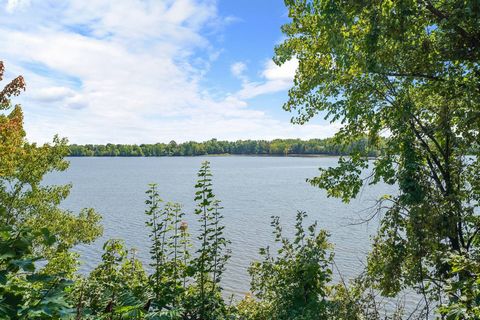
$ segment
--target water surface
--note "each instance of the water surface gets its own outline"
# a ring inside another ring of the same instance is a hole
[[[347,205],[337,199],[327,198],[325,192],[308,184],[305,180],[316,175],[319,167],[335,166],[338,159],[334,157],[265,157],[219,156],[213,157],[112,158],[70,158],[71,165],[67,172],[50,174],[44,182],[51,184],[73,183],[72,193],[62,206],[77,212],[84,207],[92,207],[103,215],[104,236],[91,245],[77,247],[83,259],[82,272],[88,272],[100,261],[103,243],[110,238],[124,238],[127,245],[138,250],[140,258],[148,265],[149,231],[145,227],[145,191],[150,183],[158,183],[161,199],[182,203],[192,230],[195,228],[194,203],[194,187],[197,172],[202,161],[210,160],[213,173],[214,192],[223,203],[227,238],[231,240],[232,257],[228,265],[223,284],[227,292],[242,295],[250,290],[247,269],[251,261],[258,258],[258,248],[271,244],[273,239],[270,225],[271,215],[278,215],[287,232],[291,231],[297,210],[306,211],[309,215],[308,222],[318,221],[319,227],[328,230],[331,235],[330,240],[335,246],[335,262],[344,277],[351,278],[361,272],[371,243],[370,237],[376,230],[379,221],[373,220],[369,224],[351,225],[371,213],[375,200],[381,195],[395,192],[394,187],[382,184],[364,187],[358,198]]]

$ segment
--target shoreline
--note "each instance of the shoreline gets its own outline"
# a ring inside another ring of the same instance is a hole
[[[76,155],[67,155],[66,158],[158,158],[191,157],[275,157],[279,158],[296,157],[315,158],[334,157],[347,156],[349,155],[341,154],[336,155],[330,154],[289,154],[285,155],[275,154],[205,154],[201,155],[170,155],[154,156],[134,155],[124,156],[120,155],[116,156],[112,155],[102,155],[104,156],[94,155],[91,156],[85,155],[80,156]]]

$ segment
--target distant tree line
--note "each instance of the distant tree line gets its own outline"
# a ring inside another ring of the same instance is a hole
[[[117,144],[95,145],[91,144],[83,145],[74,144],[69,146],[69,156],[143,156],[147,157],[162,156],[189,156],[212,155],[230,154],[235,155],[289,155],[293,154],[310,155],[346,155],[355,150],[366,152],[371,156],[375,156],[379,154],[379,148],[374,149],[370,148],[367,138],[363,138],[347,145],[340,145],[330,138],[324,139],[312,139],[308,140],[292,139],[276,139],[271,141],[261,140],[252,140],[220,141],[216,139],[212,139],[204,142],[197,142],[191,141],[177,144],[174,140],[168,143],[144,144],[137,145]]]

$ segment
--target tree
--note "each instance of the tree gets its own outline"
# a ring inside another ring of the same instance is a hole
[[[320,176],[309,180],[312,184],[326,190],[329,196],[341,197],[345,202],[356,196],[366,180],[362,174],[368,167],[371,173],[369,183],[385,182],[399,185],[399,194],[380,199],[378,212],[383,214],[381,226],[368,261],[367,269],[384,295],[394,295],[407,286],[412,287],[427,297],[437,299],[446,292],[445,286],[451,276],[452,264],[445,262],[450,253],[465,256],[478,249],[480,181],[479,133],[480,129],[480,6],[478,1],[434,0],[365,1],[285,0],[292,21],[281,28],[287,39],[276,48],[275,62],[280,65],[290,59],[298,59],[299,65],[284,110],[297,113],[291,120],[301,125],[320,113],[331,121],[340,121],[343,125],[335,137],[336,144],[351,144],[364,136],[368,137],[368,145],[378,149],[381,134],[389,136],[382,147],[382,155],[370,162],[363,149],[351,150],[349,158],[341,158],[338,167],[320,170]],[[469,277],[468,272],[462,272],[460,278]],[[474,157],[467,156],[474,149]]]
[[[195,156],[207,154],[259,154],[288,155],[289,153],[300,154],[322,154],[343,155],[354,149],[366,150],[370,156],[376,156],[379,150],[373,149],[366,143],[367,139],[364,137],[353,143],[345,145],[341,148],[333,144],[330,138],[324,139],[313,139],[305,141],[298,139],[276,139],[272,141],[256,140],[218,141],[215,139],[203,142],[196,142],[190,141],[178,144],[173,141],[168,144],[158,143],[154,145],[150,144],[132,145],[115,145],[111,144],[101,145],[69,145],[69,156],[133,156],[137,157],[146,156]]]
[[[77,265],[77,255],[68,250],[79,243],[90,243],[101,234],[102,229],[99,225],[100,216],[91,209],[83,209],[78,216],[71,212],[61,209],[58,204],[69,195],[70,186],[48,186],[41,183],[46,174],[53,171],[65,171],[68,167],[68,162],[63,159],[68,153],[67,140],[55,137],[52,144],[45,144],[41,146],[27,141],[23,127],[23,114],[20,105],[12,105],[10,98],[17,96],[25,89],[25,82],[21,76],[11,81],[0,93],[0,111],[12,110],[7,114],[0,114],[0,203],[4,209],[0,215],[0,225],[9,225],[16,231],[26,228],[33,230],[47,229],[49,233],[56,237],[56,241],[47,247],[39,236],[32,240],[33,249],[41,258],[48,260],[44,270],[55,273],[65,273],[69,276],[73,275]],[[3,62],[0,62],[0,81],[4,72]]]

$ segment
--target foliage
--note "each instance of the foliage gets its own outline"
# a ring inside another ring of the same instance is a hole
[[[41,183],[46,174],[55,171],[65,171],[69,164],[63,159],[68,153],[67,140],[55,137],[52,144],[46,144],[39,146],[26,140],[23,128],[23,114],[20,105],[13,106],[9,98],[19,95],[25,88],[25,82],[21,76],[16,78],[5,87],[0,93],[0,110],[11,111],[7,114],[0,114],[0,202],[4,209],[4,213],[0,217],[0,225],[10,225],[15,230],[26,228],[33,230],[47,229],[49,233],[56,236],[56,241],[49,246],[45,246],[40,236],[32,240],[34,251],[43,258],[47,259],[46,269],[54,273],[64,273],[71,277],[77,265],[75,254],[67,250],[80,243],[90,243],[101,234],[102,229],[99,225],[100,216],[91,209],[84,209],[78,216],[59,208],[59,203],[68,196],[70,186],[48,186]],[[4,71],[3,63],[0,61],[0,81]]]
[[[238,306],[240,316],[245,319],[257,320],[270,319],[278,320],[297,319],[324,319],[328,318],[330,306],[328,299],[328,284],[331,279],[331,270],[328,265],[332,263],[333,255],[329,251],[332,247],[327,241],[328,234],[324,231],[317,232],[315,223],[305,230],[303,223],[307,215],[303,212],[298,212],[296,217],[295,236],[293,241],[284,236],[278,217],[272,217],[272,224],[275,241],[279,246],[276,254],[272,254],[269,247],[260,249],[260,254],[264,259],[259,262],[254,262],[249,269],[251,277],[251,289],[254,297],[247,296]]]
[[[451,296],[449,300],[440,307],[440,313],[448,319],[453,319],[457,320],[464,319],[476,319],[480,318],[480,258],[477,251],[475,255],[469,256],[455,254],[448,257],[447,261],[452,267],[451,271],[453,274],[449,279],[447,284],[446,293]],[[466,272],[468,276],[463,276]]]
[[[220,203],[215,197],[213,193],[210,166],[209,161],[204,161],[198,173],[198,180],[196,185],[195,200],[198,203],[194,213],[198,216],[199,228],[199,233],[197,238],[200,244],[193,262],[194,266],[194,271],[193,276],[196,281],[195,285],[189,293],[195,302],[188,307],[198,311],[200,319],[208,319],[224,317],[226,310],[221,294],[221,288],[220,283],[229,254],[226,250],[229,241],[224,238],[223,233],[224,228],[221,224],[222,217]]]
[[[287,39],[276,48],[275,60],[279,65],[292,58],[298,59],[299,65],[284,109],[297,113],[291,121],[303,124],[319,113],[331,121],[339,121],[344,125],[334,137],[339,143],[346,144],[366,135],[370,148],[377,149],[382,135],[388,135],[379,157],[371,162],[363,149],[353,150],[347,158],[342,158],[338,167],[320,170],[320,176],[309,181],[314,185],[326,189],[328,194],[347,201],[356,196],[367,178],[372,183],[384,182],[399,185],[399,194],[380,199],[378,213],[384,215],[368,261],[367,271],[384,295],[394,296],[407,287],[412,287],[429,301],[439,301],[451,282],[453,265],[444,259],[451,254],[467,257],[478,248],[478,234],[480,227],[478,211],[480,195],[479,182],[480,100],[480,37],[479,32],[480,10],[478,1],[430,0],[369,1],[285,0],[292,21],[281,28]],[[464,280],[472,277],[467,271],[457,275]],[[366,178],[367,167],[372,174]]]
[[[90,274],[87,279],[81,279],[77,280],[75,290],[73,294],[77,317],[79,319],[122,319],[126,317],[133,319],[140,319],[145,315],[148,310],[146,301],[150,299],[150,293],[147,284],[147,275],[141,263],[135,256],[133,252],[128,253],[124,246],[123,241],[114,239],[106,242],[103,247],[105,252],[102,256],[102,261]]]
[[[330,319],[373,320],[389,320],[412,319],[425,319],[425,313],[423,308],[418,307],[408,313],[405,310],[405,304],[401,301],[395,301],[382,299],[374,288],[369,277],[365,277],[363,274],[349,281],[348,285],[342,278],[342,282],[331,287],[329,297],[332,304],[331,310]]]
[[[34,319],[59,318],[68,316],[72,311],[67,300],[66,288],[72,283],[60,275],[50,274],[37,270],[34,262],[40,259],[33,254],[33,241],[37,238],[42,238],[45,245],[53,245],[57,239],[45,228],[35,231],[24,228],[16,231],[10,226],[3,225],[0,230],[0,319]],[[5,209],[0,206],[0,213],[5,215]]]
[[[152,184],[147,192],[148,198],[146,202],[148,208],[146,212],[149,218],[146,224],[151,230],[150,236],[152,243],[150,252],[152,261],[151,265],[154,271],[150,277],[150,285],[155,295],[154,307],[159,310],[166,308],[175,308],[180,304],[186,288],[187,268],[190,262],[189,243],[186,224],[182,223],[183,213],[180,205],[175,203],[167,203],[162,209],[160,206],[161,200],[158,194],[156,185]]]
[[[21,76],[11,81],[0,93],[0,160],[0,245],[1,249],[0,262],[0,313],[3,318],[29,319],[36,318],[57,318],[67,316],[70,310],[66,293],[77,265],[77,255],[68,250],[79,243],[89,243],[101,234],[101,228],[98,224],[100,216],[90,209],[83,210],[78,216],[59,208],[60,202],[68,196],[70,186],[47,186],[41,182],[47,173],[66,170],[68,164],[63,158],[68,152],[67,141],[55,137],[52,144],[45,144],[41,146],[28,142],[23,127],[23,114],[20,105],[13,106],[10,99],[25,90],[25,82]],[[4,65],[0,60],[0,81],[4,73]],[[34,261],[42,261],[43,268],[37,270]]]
[[[367,149],[367,140],[363,138],[351,144],[340,145],[330,138],[325,139],[311,139],[306,141],[298,139],[276,139],[271,141],[257,140],[217,141],[217,139],[213,139],[203,142],[195,142],[191,141],[178,144],[173,141],[168,144],[160,143],[152,144],[130,145],[113,144],[99,145],[69,145],[69,156],[144,156],[148,157],[165,156],[187,156],[232,154],[233,155],[285,155],[294,154],[317,155],[336,155],[347,154],[354,149],[361,149],[366,151],[371,156],[376,156],[380,151],[380,149]]]

